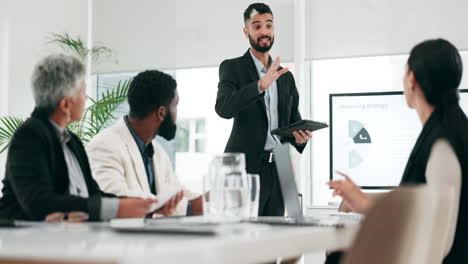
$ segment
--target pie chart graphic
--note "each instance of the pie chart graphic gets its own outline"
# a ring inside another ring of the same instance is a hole
[[[349,168],[355,168],[359,167],[359,165],[363,162],[363,158],[361,156],[356,150],[352,150],[349,154],[348,159]]]
[[[353,120],[349,120],[348,126],[349,130],[349,135],[353,140],[355,144],[370,144],[371,142],[371,138],[367,130],[365,129],[363,124],[357,121]]]
[[[371,138],[369,132],[365,129],[363,124],[358,121],[354,120],[349,120],[348,125],[348,136],[353,140],[354,144],[359,144],[360,146],[355,145],[352,150],[348,154],[348,165],[351,169],[359,167],[364,161],[364,157],[366,156],[366,152],[367,148],[360,144],[371,144]]]

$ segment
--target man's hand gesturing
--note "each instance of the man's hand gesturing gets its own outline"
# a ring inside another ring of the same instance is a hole
[[[280,66],[280,59],[281,58],[277,57],[276,58],[272,64],[269,68],[266,74],[260,79],[258,83],[260,90],[264,91],[268,89],[274,81],[276,81],[280,76],[288,71],[287,67],[279,71],[277,71]]]

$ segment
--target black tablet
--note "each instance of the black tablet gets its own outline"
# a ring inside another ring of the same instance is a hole
[[[271,131],[273,135],[274,134],[283,137],[294,137],[293,132],[299,130],[308,130],[312,132],[313,131],[328,127],[328,124],[320,122],[309,120],[301,120],[299,121],[291,124],[287,126],[275,129]]]

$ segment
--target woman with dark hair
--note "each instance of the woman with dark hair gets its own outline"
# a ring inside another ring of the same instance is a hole
[[[453,186],[459,196],[458,217],[453,236],[453,244],[443,263],[465,263],[468,259],[467,241],[468,201],[468,121],[466,116],[459,105],[458,87],[460,83],[463,69],[461,59],[458,51],[450,42],[441,39],[423,41],[415,46],[410,53],[404,78],[404,92],[408,106],[416,111],[423,126],[422,130],[410,156],[402,178],[401,185],[414,184],[448,185]],[[364,213],[372,206],[373,202],[347,175],[340,173],[346,179],[332,181],[328,183],[336,195],[343,197],[343,202],[355,212]],[[327,263],[335,263],[340,257],[340,253],[334,253],[327,258]]]

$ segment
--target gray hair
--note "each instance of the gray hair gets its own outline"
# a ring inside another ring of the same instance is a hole
[[[35,68],[32,77],[32,86],[34,98],[37,107],[55,108],[63,97],[72,97],[77,93],[80,87],[79,82],[85,78],[85,65],[76,57],[60,54],[58,55],[51,55],[45,58],[38,63]]]

